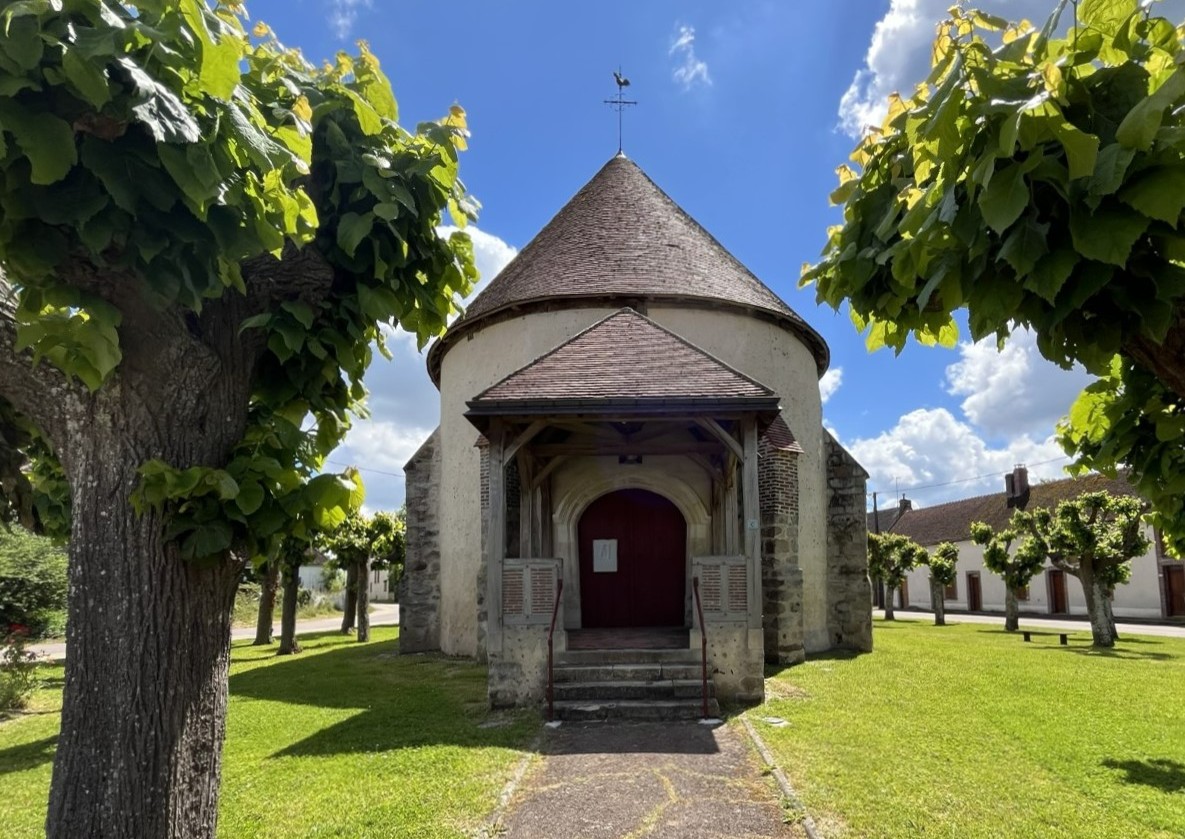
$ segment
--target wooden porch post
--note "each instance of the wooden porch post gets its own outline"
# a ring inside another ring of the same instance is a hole
[[[738,482],[740,478],[737,458],[729,452],[726,456],[724,499],[723,509],[724,513],[724,550],[727,556],[735,556],[741,552],[741,542],[738,532]]]
[[[749,624],[750,629],[760,629],[762,625],[760,533],[759,490],[757,446],[757,426],[754,418],[748,417],[742,421],[744,456],[743,465],[743,511],[744,549],[749,571],[748,576]]]
[[[505,431],[500,421],[493,420],[486,435],[489,442],[488,452],[489,468],[488,484],[489,498],[489,518],[486,549],[487,578],[487,653],[502,653],[502,582],[505,551],[506,502],[505,495]]]
[[[535,538],[536,528],[535,524],[536,510],[535,500],[538,493],[533,489],[534,467],[534,459],[524,449],[520,449],[516,456],[520,479],[519,502],[519,557],[524,558],[537,558],[539,546]]]

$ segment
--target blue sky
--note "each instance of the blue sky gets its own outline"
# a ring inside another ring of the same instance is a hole
[[[1086,377],[1058,370],[1038,358],[1031,338],[1022,335],[1002,356],[992,347],[961,345],[957,351],[909,347],[899,358],[886,351],[869,355],[845,314],[816,306],[813,290],[797,288],[800,265],[816,259],[838,210],[827,205],[836,166],[846,161],[860,126],[876,120],[884,97],[895,89],[911,90],[927,71],[930,35],[951,0],[696,0],[611,3],[384,0],[250,0],[251,16],[266,21],[283,41],[317,62],[365,37],[392,80],[404,124],[440,117],[454,101],[466,108],[473,137],[462,162],[462,178],[484,206],[475,236],[481,267],[490,274],[512,257],[617,150],[617,117],[601,102],[616,92],[611,72],[619,66],[632,82],[627,94],[641,104],[625,113],[624,150],[670,195],[823,335],[832,350],[832,371],[825,381],[825,422],[871,471],[870,486],[891,499],[898,487],[921,505],[1002,489],[1002,476],[1016,462],[1028,462],[1035,477],[1057,476],[1066,462],[1049,435]],[[372,420],[358,424],[331,462],[362,467],[371,508],[392,508],[403,501],[402,465],[437,422],[436,394],[411,341],[401,340],[393,363],[377,360],[370,374]],[[976,5],[1009,17],[1043,20],[1054,0],[984,0]],[[1161,6],[1169,16],[1181,20],[1185,0],[1170,0]]]

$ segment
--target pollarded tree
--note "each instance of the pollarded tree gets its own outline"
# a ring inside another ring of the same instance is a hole
[[[1043,544],[1026,533],[1027,514],[1019,510],[1014,513],[1009,527],[997,533],[992,527],[982,522],[976,522],[971,525],[970,533],[972,541],[983,548],[983,560],[985,568],[1001,577],[1005,586],[1005,627],[1007,631],[1017,631],[1019,623],[1017,591],[1028,587],[1032,579],[1044,566],[1046,559]],[[1019,538],[1020,542],[1014,551],[1012,546]]]
[[[70,515],[70,586],[64,702],[47,818],[48,836],[213,837],[225,712],[230,614],[242,562],[267,555],[279,537],[310,538],[312,528],[331,528],[362,503],[357,474],[317,474],[365,392],[361,381],[382,322],[397,323],[425,340],[440,330],[476,277],[467,235],[439,236],[445,211],[460,225],[474,208],[457,177],[457,154],[466,141],[463,110],[409,132],[398,125],[395,99],[375,57],[366,49],[319,69],[279,43],[261,23],[247,34],[238,0],[211,7],[203,0],[29,0],[0,6],[0,439],[0,482],[6,517],[52,529]]]
[[[369,572],[375,559],[381,565],[395,549],[397,539],[402,535],[402,525],[396,517],[386,512],[378,512],[372,518],[359,513],[353,513],[335,530],[324,537],[323,545],[331,552],[340,567],[354,570],[354,603],[358,642],[369,641]]]
[[[951,312],[965,307],[973,339],[994,335],[1004,344],[1018,325],[1033,329],[1042,355],[1066,368],[1076,362],[1105,379],[1080,396],[1059,434],[1078,466],[1112,473],[1125,463],[1173,552],[1185,552],[1185,235],[1181,225],[1185,199],[1185,29],[1136,0],[1083,0],[1072,5],[1077,19],[1061,24],[1071,4],[1062,0],[1044,27],[1006,21],[955,5],[937,30],[931,74],[910,98],[892,96],[884,125],[868,133],[852,156],[860,171],[842,165],[834,202],[844,204],[844,223],[831,229],[821,263],[804,271],[803,283],[816,283],[819,300],[837,307],[846,300],[856,326],[868,330],[868,345],[902,349],[910,333],[924,343],[954,345],[959,333]]]
[[[925,549],[904,535],[891,533],[885,534],[874,534],[868,534],[868,562],[870,575],[884,582],[886,588],[885,607],[885,620],[895,620],[893,597],[910,570],[923,563],[927,556]]]
[[[1055,511],[1040,509],[1013,513],[1012,527],[1026,534],[1033,542],[1032,551],[1048,558],[1052,565],[1080,579],[1086,600],[1094,646],[1112,647],[1117,637],[1110,601],[1116,586],[1130,579],[1130,560],[1149,551],[1150,543],[1141,528],[1142,501],[1130,496],[1114,496],[1105,492],[1095,492],[1060,502]]]
[[[928,552],[925,561],[929,568],[932,607],[935,615],[935,625],[945,625],[945,589],[957,578],[957,563],[959,555],[958,547],[952,542],[944,542],[937,545],[932,552]]]

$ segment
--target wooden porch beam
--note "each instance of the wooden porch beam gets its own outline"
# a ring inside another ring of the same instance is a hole
[[[570,455],[575,456],[662,455],[720,454],[721,445],[714,442],[698,442],[689,440],[684,442],[630,444],[630,443],[597,444],[593,443],[558,443],[540,444],[533,449],[540,456]]]
[[[723,443],[732,451],[734,455],[740,459],[744,458],[745,454],[744,450],[740,443],[730,434],[715,420],[709,417],[695,419],[696,425],[704,429]]]
[[[548,425],[548,421],[540,419],[534,421],[506,447],[504,458],[507,463],[511,460],[523,445],[529,442]]]
[[[539,488],[555,469],[568,459],[568,455],[556,455],[534,476],[532,483],[532,489]]]

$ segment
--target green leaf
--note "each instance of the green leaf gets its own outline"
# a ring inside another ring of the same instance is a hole
[[[1023,278],[1031,272],[1039,259],[1049,252],[1047,238],[1049,230],[1049,224],[1038,224],[1030,216],[1022,224],[1016,225],[1004,240],[1000,249],[998,259],[1003,259],[1011,266],[1019,278]]]
[[[10,20],[0,37],[0,49],[23,70],[31,70],[37,67],[41,62],[44,50],[44,43],[41,37],[39,20],[32,15],[23,15]]]
[[[339,247],[349,256],[354,256],[359,244],[369,235],[372,229],[375,217],[373,213],[361,214],[350,212],[343,215],[339,221],[336,240]]]
[[[1093,260],[1122,267],[1126,266],[1132,247],[1148,228],[1149,220],[1141,215],[1120,209],[1101,209],[1093,213],[1082,209],[1071,212],[1070,229],[1075,248],[1082,255]]]
[[[205,3],[198,0],[181,0],[182,12],[191,29],[201,41],[199,75],[199,81],[204,90],[217,99],[229,99],[240,79],[239,61],[241,57],[241,42],[228,33],[216,38],[209,30],[204,15],[206,10]]]
[[[9,100],[0,100],[0,126],[14,137],[17,144],[28,158],[32,168],[31,180],[34,184],[47,185],[55,183],[63,179],[78,160],[73,130],[69,123],[49,113],[30,113],[21,105]]]
[[[1148,217],[1164,221],[1175,228],[1179,226],[1182,211],[1185,207],[1185,168],[1177,167],[1160,167],[1146,170],[1119,192],[1118,199]]]
[[[131,58],[126,56],[118,59],[116,63],[127,73],[134,90],[136,104],[130,109],[139,122],[144,125],[158,142],[195,143],[201,139],[201,131],[189,110],[170,89],[156,81]]]
[[[228,550],[232,542],[233,534],[231,527],[228,523],[221,521],[214,521],[201,524],[193,529],[181,543],[180,549],[182,557],[189,560],[214,557]]]
[[[1112,143],[1102,148],[1097,157],[1095,169],[1088,187],[1092,194],[1103,196],[1114,194],[1123,184],[1126,173],[1135,153],[1133,149],[1125,147],[1117,143]]]
[[[1051,304],[1055,302],[1057,295],[1071,275],[1080,258],[1076,252],[1069,248],[1060,248],[1043,256],[1024,280],[1024,286]]]
[[[1126,20],[1139,11],[1139,0],[1083,0],[1078,9],[1078,15],[1081,22],[1097,29],[1107,34],[1115,34]]]
[[[1054,133],[1066,152],[1070,180],[1091,176],[1095,169],[1099,146],[1099,137],[1089,134],[1065,121],[1054,125]]]
[[[1021,216],[1031,197],[1020,165],[1010,164],[1002,170],[995,172],[988,186],[980,195],[977,203],[988,225],[998,233],[1002,233]]]
[[[1185,73],[1178,67],[1156,91],[1136,104],[1123,119],[1116,131],[1116,141],[1126,147],[1145,151],[1150,149],[1162,124],[1166,110],[1175,104],[1178,99],[1185,93]]]
[[[310,329],[313,324],[315,315],[314,311],[310,305],[302,301],[284,301],[281,305],[282,309],[288,312],[306,329]]]
[[[265,492],[261,485],[255,481],[245,481],[240,485],[238,494],[235,498],[235,504],[244,515],[251,515],[257,511],[263,503]]]
[[[68,49],[63,53],[62,66],[67,78],[87,102],[99,110],[111,100],[110,90],[104,70],[86,60],[77,50]]]

